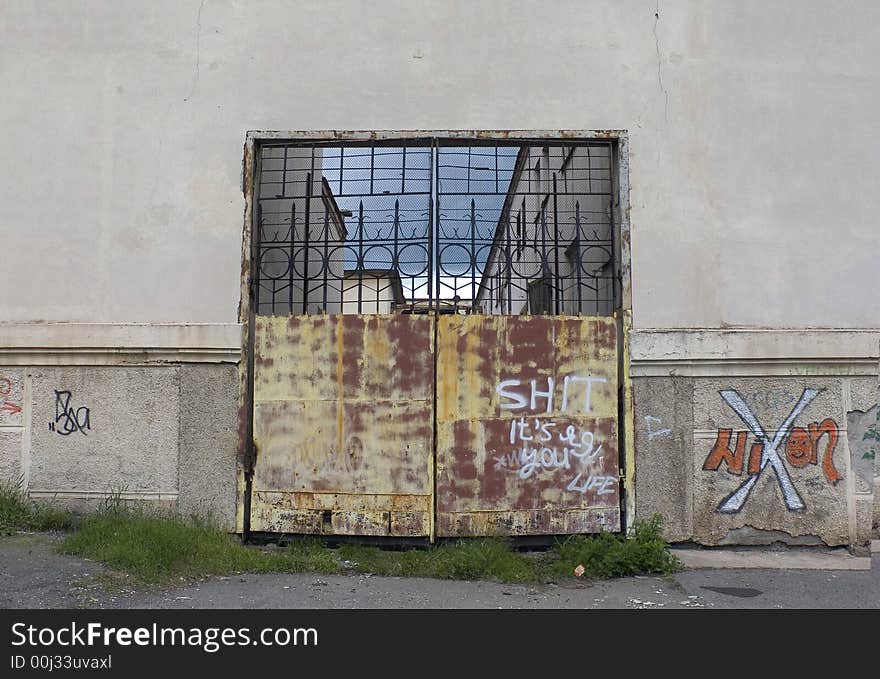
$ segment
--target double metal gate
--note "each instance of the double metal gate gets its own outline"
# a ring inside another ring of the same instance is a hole
[[[246,504],[251,532],[416,537],[565,534],[621,529],[618,434],[618,335],[611,145],[567,143],[466,147],[430,140],[418,146],[286,144],[262,148],[254,249],[253,460]]]

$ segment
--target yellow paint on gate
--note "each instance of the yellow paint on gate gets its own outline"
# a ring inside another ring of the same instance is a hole
[[[424,316],[337,316],[258,317],[255,325],[254,440],[258,450],[253,475],[250,518],[252,531],[348,535],[429,536],[432,518],[433,434],[433,318]]]
[[[250,519],[252,531],[346,535],[419,536],[518,535],[589,532],[620,527],[617,438],[618,414],[617,321],[613,318],[375,315],[367,316],[328,316],[256,317],[255,338],[253,431],[257,454],[253,472]],[[495,461],[504,455],[511,420],[526,413],[500,408],[504,398],[496,388],[504,379],[546,385],[555,380],[553,406],[528,416],[593,433],[603,447],[599,459],[522,479]],[[569,375],[604,378],[591,384],[590,409],[585,413],[587,393],[584,382],[571,383],[569,408],[563,408],[561,387]],[[588,483],[593,478],[614,480],[604,495]],[[437,444],[435,461],[434,422],[435,407]],[[438,350],[435,374],[434,342]]]
[[[634,411],[633,388],[630,370],[630,343],[632,328],[632,310],[625,310],[622,317],[623,335],[622,362],[623,382],[623,400],[622,425],[624,429],[624,477],[626,529],[631,527],[636,518],[635,476]]]

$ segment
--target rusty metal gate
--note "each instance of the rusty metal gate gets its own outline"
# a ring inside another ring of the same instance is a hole
[[[391,143],[273,143],[260,147],[253,250],[252,323],[252,459],[244,504],[250,532],[409,537],[566,534],[621,529],[618,439],[618,262],[614,220],[613,145],[609,142],[495,142],[478,146],[435,139]]]
[[[445,536],[558,534],[618,530],[620,526],[617,429],[616,324],[613,318],[474,316],[441,317],[438,322],[437,476],[437,535]]]

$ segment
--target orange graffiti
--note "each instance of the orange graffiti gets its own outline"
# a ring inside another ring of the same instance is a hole
[[[785,443],[785,454],[788,461],[794,468],[803,468],[810,464],[814,465],[818,464],[818,443],[823,436],[828,436],[822,460],[822,469],[825,476],[831,484],[835,484],[843,478],[834,465],[833,456],[839,437],[839,430],[835,420],[826,417],[821,423],[812,422],[806,428],[800,427],[793,428]],[[724,462],[728,473],[738,476],[742,474],[745,451],[749,433],[745,431],[736,432],[735,446],[731,448],[732,429],[719,429],[715,442],[702,467],[705,471],[717,471]],[[748,475],[757,475],[760,471],[764,445],[756,440],[750,447],[747,470]]]
[[[833,454],[839,435],[838,427],[832,418],[827,418],[818,424],[812,423],[808,426],[813,447],[813,456],[811,460],[813,464],[816,464],[816,450],[819,439],[827,433],[829,438],[824,452],[822,466],[824,474],[830,483],[835,484],[843,478],[836,469],[833,462]]]
[[[745,453],[745,448],[748,437],[748,432],[742,431],[737,432],[735,448],[731,451],[730,442],[732,434],[732,429],[720,429],[713,447],[706,459],[702,468],[708,471],[717,471],[723,461],[726,465],[727,471],[734,475],[741,475]],[[753,442],[749,452],[747,473],[751,475],[759,474],[761,462],[764,445],[758,442]]]
[[[733,429],[720,429],[715,443],[703,465],[703,470],[717,471],[722,462],[726,463],[728,473],[741,476],[746,441],[748,435],[745,431],[737,432],[737,437],[735,450],[730,450],[730,441]]]
[[[802,468],[811,463],[815,464],[815,450],[809,434],[804,428],[800,427],[793,428],[787,441],[785,450],[788,461],[796,468]]]
[[[760,471],[764,447],[763,443],[755,442],[751,446],[748,470],[748,475],[757,475]]]

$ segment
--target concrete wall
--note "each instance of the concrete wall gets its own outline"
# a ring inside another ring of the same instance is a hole
[[[627,133],[632,267],[633,346],[636,407],[637,504],[640,514],[663,508],[673,536],[716,544],[758,530],[837,543],[860,543],[878,505],[869,503],[867,456],[877,370],[880,297],[876,296],[879,139],[874,119],[880,90],[880,3],[791,2],[668,0],[522,2],[401,0],[382,2],[168,0],[65,2],[6,1],[0,9],[0,125],[4,131],[5,179],[0,188],[3,293],[0,297],[0,365],[10,381],[0,407],[0,474],[23,477],[34,495],[91,503],[116,489],[227,517],[234,503],[235,386],[243,215],[242,150],[247,130],[381,129],[619,129]],[[807,509],[792,515],[782,504],[774,476],[766,472],[739,515],[718,515],[717,503],[745,477],[701,469],[720,429],[743,427],[717,392],[736,388],[763,424],[775,426],[804,388],[825,389],[795,426],[832,418],[839,432],[833,460],[843,479],[830,485],[819,464],[790,469]],[[70,406],[58,420],[56,390],[71,392]],[[729,333],[731,327],[786,329],[755,335]],[[671,438],[646,432],[649,425],[673,431]],[[803,331],[797,328],[847,328],[867,331]]]
[[[77,347],[75,327],[56,331],[69,346],[58,354],[45,347],[24,352],[22,336],[15,337],[6,326],[0,334],[6,345],[3,359],[15,364],[0,365],[0,483],[18,483],[32,498],[79,510],[91,510],[116,499],[162,506],[215,519],[224,528],[233,529],[235,520],[237,369],[234,361],[220,361],[221,352],[186,355],[185,351],[164,352],[162,361],[148,358],[157,348],[125,351],[117,347],[115,352],[104,355],[94,347]],[[192,333],[171,332],[178,343],[193,344]],[[163,343],[155,326],[147,330],[154,345]]]
[[[658,354],[657,338],[647,333],[633,335],[635,431],[636,511],[643,518],[658,512],[664,516],[668,538],[710,545],[771,543],[847,545],[863,551],[872,537],[877,537],[880,477],[875,456],[878,440],[870,433],[877,429],[878,382],[874,360],[830,355],[812,333],[800,333],[801,348],[798,357],[778,353],[781,332],[726,340],[727,356],[717,358],[691,351],[687,360],[669,355],[665,361],[643,359],[647,347]],[[769,442],[777,440],[778,471],[768,464],[761,472],[762,450],[754,447],[762,430]],[[867,339],[849,336],[843,346],[853,346]],[[741,488],[746,492],[741,504],[731,497]],[[791,489],[782,485],[790,478]]]
[[[871,111],[877,107],[880,5],[870,0],[839,4],[816,0],[791,3],[618,0],[584,2],[231,2],[187,0],[50,3],[10,0],[0,10],[0,77],[7,181],[0,187],[0,227],[5,252],[17,253],[4,261],[0,317],[7,320],[235,322],[239,298],[242,146],[247,129],[625,129],[629,132],[635,327],[781,326],[873,327],[880,316],[878,296],[865,294],[880,263],[875,221],[880,205],[875,185],[880,147]]]

